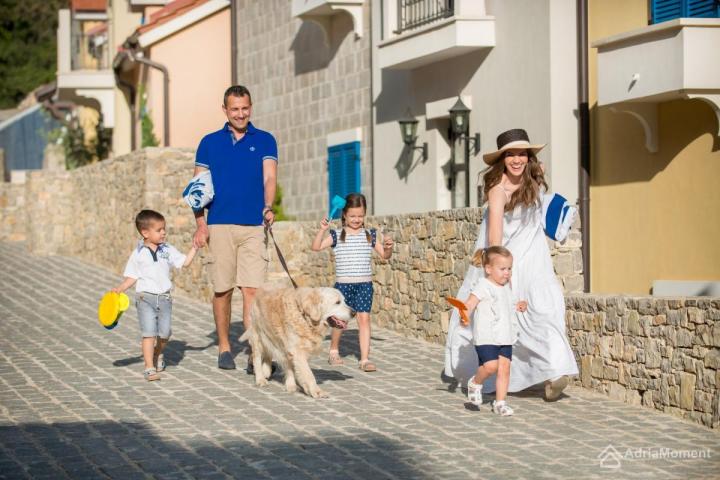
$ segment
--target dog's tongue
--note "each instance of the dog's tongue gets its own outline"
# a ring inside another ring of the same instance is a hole
[[[328,319],[328,324],[333,328],[341,329],[345,329],[347,326],[347,322],[338,318],[334,316],[330,316]]]

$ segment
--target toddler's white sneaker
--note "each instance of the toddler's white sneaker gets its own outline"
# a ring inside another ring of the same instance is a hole
[[[512,416],[514,412],[512,408],[504,401],[493,401],[492,406],[493,412],[501,416]]]
[[[476,384],[474,381],[474,377],[471,377],[468,382],[467,387],[467,392],[468,400],[475,405],[479,407],[482,405],[482,384]]]

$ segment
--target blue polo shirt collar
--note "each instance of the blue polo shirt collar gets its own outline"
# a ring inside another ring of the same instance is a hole
[[[154,262],[157,262],[158,254],[164,253],[164,250],[167,249],[166,243],[159,244],[157,250],[153,251],[150,247],[146,246],[142,240],[138,242],[137,248],[137,252],[140,253],[143,248],[147,248],[153,258]]]
[[[236,140],[234,134],[230,128],[230,126],[229,122],[226,122],[224,126],[224,130],[230,135],[232,140],[233,140],[233,144],[240,140]],[[251,123],[253,122],[248,122],[247,131],[246,129],[246,134],[250,134],[253,135],[256,133],[258,129]]]

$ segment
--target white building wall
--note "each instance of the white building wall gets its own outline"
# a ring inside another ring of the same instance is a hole
[[[576,22],[576,0],[550,0],[550,67],[551,135],[549,139],[552,154],[549,158],[546,175],[550,188],[566,197],[570,203],[576,203],[579,195],[578,174],[579,157],[578,124],[577,112],[578,94]]]
[[[445,188],[441,167],[450,159],[450,147],[445,139],[450,121],[446,118],[426,119],[426,104],[463,95],[471,98],[470,133],[481,133],[481,152],[495,151],[497,134],[512,128],[526,128],[533,142],[550,143],[538,156],[547,165],[548,181],[560,187],[557,191],[575,200],[576,194],[577,162],[577,130],[574,112],[577,99],[575,47],[576,41],[574,1],[568,0],[487,0],[486,13],[495,17],[496,46],[409,70],[379,70],[377,62],[382,16],[373,14],[373,73],[375,204],[375,214],[405,213],[450,208],[450,194]],[[404,176],[399,175],[397,167],[403,148],[398,122],[408,108],[419,121],[417,145],[429,142],[429,159]],[[471,206],[477,206],[477,177],[485,167],[481,154],[471,158]],[[381,12],[382,0],[372,0],[373,12]],[[555,152],[559,159],[553,164]]]

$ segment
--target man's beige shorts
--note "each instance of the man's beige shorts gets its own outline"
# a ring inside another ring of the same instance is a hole
[[[211,273],[215,293],[224,292],[239,287],[258,288],[264,282],[269,259],[266,251],[267,239],[263,226],[223,225],[209,225],[209,248],[213,258]]]

